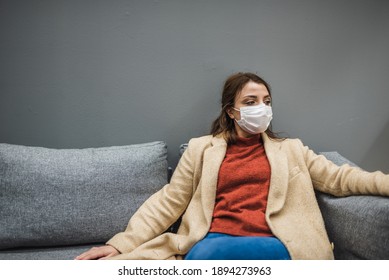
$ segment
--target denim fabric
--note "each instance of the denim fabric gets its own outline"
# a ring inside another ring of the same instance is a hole
[[[285,246],[281,242],[281,241],[274,237],[269,237],[235,236],[219,233],[208,233],[204,239],[196,243],[188,253],[185,258],[187,260],[290,260],[290,256]]]

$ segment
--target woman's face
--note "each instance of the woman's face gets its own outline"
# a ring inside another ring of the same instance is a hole
[[[271,105],[271,98],[269,93],[265,85],[256,83],[250,80],[243,88],[241,92],[236,95],[234,102],[234,108],[239,109],[246,106],[253,106],[262,103],[269,106]],[[240,120],[240,112],[232,108],[228,108],[227,112],[231,119]],[[241,129],[235,121],[235,127],[239,137],[249,137],[253,135],[251,135]]]

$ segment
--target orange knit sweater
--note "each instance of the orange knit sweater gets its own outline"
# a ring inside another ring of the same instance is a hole
[[[270,167],[260,135],[249,138],[238,138],[237,144],[229,145],[227,149],[225,158],[221,166],[219,171],[215,206],[210,231],[240,236],[272,236],[271,231],[265,219],[265,214],[270,181]]]

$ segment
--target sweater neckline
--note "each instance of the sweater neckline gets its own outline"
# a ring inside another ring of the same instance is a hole
[[[243,137],[238,137],[236,138],[237,140],[235,144],[236,146],[241,147],[245,147],[257,145],[260,143],[261,143],[261,134],[256,134],[251,137],[247,138]]]

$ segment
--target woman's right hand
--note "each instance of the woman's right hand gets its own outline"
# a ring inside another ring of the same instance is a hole
[[[93,260],[97,259],[101,260],[118,255],[120,252],[112,246],[108,245],[103,245],[105,246],[98,247],[94,247],[87,251],[76,257],[75,260]]]

